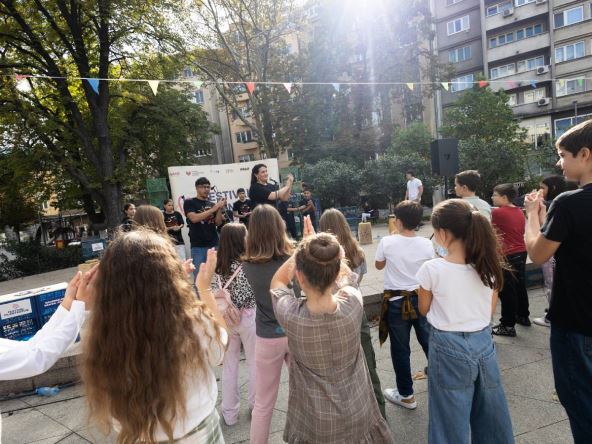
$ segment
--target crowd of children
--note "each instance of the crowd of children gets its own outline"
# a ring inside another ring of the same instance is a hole
[[[365,254],[351,234],[344,216],[335,209],[325,211],[319,221],[320,234],[308,214],[303,220],[303,240],[296,245],[286,236],[286,225],[275,207],[261,202],[253,210],[244,198],[235,210],[250,221],[224,225],[213,249],[200,244],[197,278],[187,279],[194,266],[178,254],[179,230],[183,223],[167,200],[164,213],[151,206],[129,207],[125,226],[106,251],[99,266],[86,276],[76,276],[68,290],[70,304],[81,281],[85,283],[83,299],[93,306],[83,344],[82,372],[90,415],[108,433],[115,430],[118,443],[224,443],[216,407],[217,387],[213,367],[223,364],[221,415],[228,427],[237,423],[240,410],[239,365],[242,346],[248,364],[248,406],[251,416],[250,443],[267,443],[284,363],[289,370],[289,399],[283,438],[290,443],[393,443],[394,439],[385,417],[384,399],[407,409],[417,408],[410,362],[410,334],[412,328],[428,360],[429,443],[514,443],[513,431],[492,335],[516,336],[515,324],[530,326],[529,309],[524,277],[526,257],[553,270],[545,279],[551,305],[542,325],[550,325],[552,362],[557,394],[568,415],[575,443],[587,443],[592,435],[592,310],[590,265],[592,260],[592,120],[574,127],[557,140],[557,147],[565,179],[579,183],[579,188],[566,192],[566,182],[558,179],[544,180],[540,190],[524,197],[526,216],[515,204],[516,192],[512,184],[500,184],[493,189],[494,208],[475,196],[479,175],[475,170],[457,174],[455,182],[458,198],[439,203],[432,210],[433,242],[416,234],[424,210],[413,200],[402,201],[394,210],[396,233],[381,239],[375,254],[375,267],[384,271],[384,293],[379,331],[380,345],[389,338],[396,387],[381,389],[359,285],[367,270]],[[192,219],[218,218],[219,206],[194,211]],[[502,306],[500,323],[490,327],[499,295]],[[302,203],[303,211],[315,210],[310,200]],[[262,182],[264,171],[253,177]],[[201,183],[204,195],[210,184]]]

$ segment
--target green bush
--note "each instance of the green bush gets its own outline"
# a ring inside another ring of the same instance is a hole
[[[8,280],[31,275],[62,269],[77,266],[81,261],[81,250],[80,246],[70,246],[63,249],[59,250],[54,247],[47,247],[35,242],[10,242],[5,246],[6,250],[14,255],[16,259],[10,260],[4,255],[0,255],[0,281]]]

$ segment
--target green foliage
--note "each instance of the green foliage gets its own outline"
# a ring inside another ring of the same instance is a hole
[[[4,255],[0,255],[0,281],[8,280],[31,275],[77,266],[81,261],[81,250],[79,246],[69,246],[64,249],[59,250],[54,247],[47,247],[35,242],[10,242],[5,246],[6,250],[14,255],[16,259],[10,260]]]
[[[360,190],[363,182],[362,171],[355,164],[340,162],[330,159],[326,159],[320,161],[315,164],[305,166],[302,173],[302,178],[304,182],[313,185],[313,193],[321,199],[321,204],[323,208],[346,206],[355,205],[359,205],[359,200]]]
[[[432,142],[433,138],[427,127],[423,122],[416,121],[413,122],[405,128],[399,128],[395,131],[391,145],[388,152],[394,156],[417,154],[422,160],[430,160],[430,143]]]
[[[508,97],[504,92],[494,93],[488,88],[473,88],[462,95],[460,99],[445,112],[441,134],[446,137],[451,137],[459,139],[460,170],[477,169],[482,177],[482,183],[477,193],[482,197],[489,200],[493,187],[500,183],[519,182],[524,181],[528,146],[525,142],[526,130],[520,127],[508,105]]]

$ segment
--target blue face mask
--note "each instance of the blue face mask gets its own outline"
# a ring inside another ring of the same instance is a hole
[[[437,255],[441,257],[444,257],[448,255],[448,250],[444,247],[439,244],[434,242],[434,248]]]

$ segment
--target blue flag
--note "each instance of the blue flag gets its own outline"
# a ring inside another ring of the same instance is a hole
[[[87,80],[89,84],[96,94],[99,94],[99,80],[95,78],[89,78],[91,79],[87,79]]]

